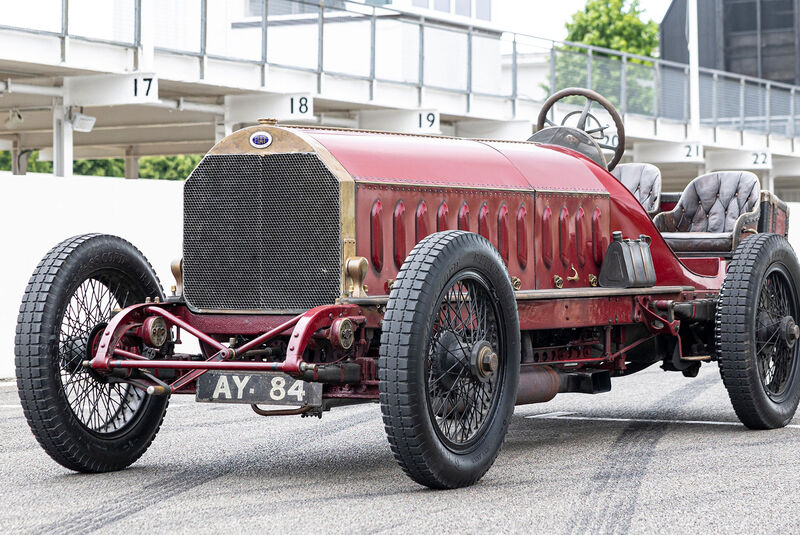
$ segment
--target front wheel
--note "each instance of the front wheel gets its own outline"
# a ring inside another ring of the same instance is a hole
[[[768,429],[786,426],[792,419],[800,401],[800,326],[798,321],[800,317],[800,266],[793,250],[784,237],[774,234],[759,234],[743,241],[737,249],[724,281],[719,299],[716,324],[720,371],[737,416],[747,426],[754,429]]]
[[[167,398],[150,396],[128,384],[119,382],[86,369],[80,363],[91,358],[93,348],[115,310],[144,301],[149,297],[163,297],[157,276],[143,255],[130,243],[114,236],[91,234],[68,239],[51,250],[42,260],[32,275],[21,304],[16,337],[15,358],[18,390],[25,416],[37,440],[54,460],[69,469],[84,472],[104,472],[125,468],[141,456],[151,443],[163,419],[167,403]],[[146,349],[130,347],[133,352]]]
[[[460,231],[447,231],[428,236],[413,249],[403,265],[393,286],[383,323],[379,361],[380,397],[384,423],[392,451],[403,470],[415,481],[432,488],[453,488],[472,485],[486,473],[498,454],[513,413],[520,366],[520,331],[515,298],[509,275],[499,254],[487,240],[478,235]]]

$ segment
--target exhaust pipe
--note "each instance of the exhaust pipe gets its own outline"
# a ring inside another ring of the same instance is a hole
[[[560,384],[559,375],[551,366],[521,366],[516,401],[516,405],[521,405],[546,402],[554,398],[560,389]]]
[[[593,394],[611,391],[611,378],[609,370],[582,370],[570,372],[557,371],[550,366],[544,365],[522,365],[520,371],[520,375],[515,405],[521,405],[547,402],[554,398],[557,393],[567,392]]]

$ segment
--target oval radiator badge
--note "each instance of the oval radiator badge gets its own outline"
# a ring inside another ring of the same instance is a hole
[[[263,131],[257,131],[252,134],[249,139],[251,146],[258,149],[262,149],[267,147],[271,144],[273,140],[271,135],[267,132]]]

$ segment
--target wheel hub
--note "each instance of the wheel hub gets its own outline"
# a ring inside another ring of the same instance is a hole
[[[466,364],[468,358],[459,342],[458,338],[452,331],[446,331],[441,334],[437,341],[436,352],[436,357],[434,360],[435,370],[435,374],[444,389],[450,389]]]
[[[473,345],[470,357],[470,364],[473,375],[481,381],[486,382],[490,380],[497,370],[499,365],[499,360],[497,355],[493,350],[491,344],[485,340],[481,340]]]
[[[800,327],[796,324],[791,316],[785,316],[780,323],[780,332],[784,341],[791,349],[800,337]]]

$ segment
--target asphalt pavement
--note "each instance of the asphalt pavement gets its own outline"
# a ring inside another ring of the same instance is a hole
[[[249,407],[196,403],[189,397],[173,397],[162,429],[148,452],[133,467],[121,472],[96,475],[73,474],[49,459],[33,438],[24,419],[13,382],[0,382],[0,532],[7,533],[360,533],[486,533],[517,532],[567,534],[598,533],[800,533],[800,417],[784,430],[750,431],[739,425],[714,364],[704,366],[698,378],[691,379],[653,367],[630,377],[614,379],[612,392],[600,395],[562,394],[550,403],[517,407],[505,445],[491,471],[474,487],[450,491],[432,491],[416,485],[401,472],[389,450],[377,405],[338,408],[318,418],[257,416]]]

